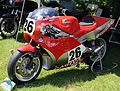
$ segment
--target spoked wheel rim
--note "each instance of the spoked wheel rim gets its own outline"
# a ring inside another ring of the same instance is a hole
[[[29,81],[35,77],[35,76],[38,72],[40,68],[40,61],[39,57],[36,57],[34,61],[33,60],[33,64],[30,68],[29,66],[30,62],[31,61],[33,57],[33,53],[31,52],[27,52],[29,53],[26,53],[19,58],[16,63],[15,70],[15,74],[17,78],[21,81],[25,81],[23,82]]]
[[[96,53],[92,53],[94,54],[90,56],[90,59],[93,61],[97,60],[98,58],[99,60],[104,58],[105,55],[107,50],[107,46],[106,42],[103,38],[99,38],[94,42],[93,47],[94,50],[96,47],[101,47],[101,49]]]
[[[12,18],[5,18],[3,22],[2,20],[1,27],[1,31],[5,36],[10,37],[14,35],[17,31],[17,22],[13,21]]]

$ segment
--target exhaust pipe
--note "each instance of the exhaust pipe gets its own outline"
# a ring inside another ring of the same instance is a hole
[[[101,50],[102,47],[103,49],[104,45],[103,45],[99,47],[94,50],[94,53],[96,53]]]

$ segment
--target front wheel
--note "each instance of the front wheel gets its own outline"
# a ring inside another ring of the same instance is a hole
[[[99,60],[99,56],[102,61],[104,58],[105,58],[107,50],[107,44],[104,38],[100,37],[102,38],[99,38],[91,42],[91,48],[94,50],[93,53],[84,60],[85,63],[91,66],[94,62],[95,61],[96,61],[95,65],[98,65],[100,63]],[[99,49],[96,53],[95,51],[98,47]],[[95,60],[97,60],[98,58],[98,61]]]
[[[11,80],[17,83],[25,82],[29,82],[35,80],[39,74],[41,70],[42,66],[42,61],[40,57],[35,57],[34,61],[33,62],[31,67],[30,64],[30,63],[33,58],[33,53],[31,52],[24,52],[16,51],[11,57],[11,58],[8,64],[8,74]]]
[[[0,19],[0,28],[1,36],[5,39],[6,38],[15,36],[18,30],[18,24],[15,20],[14,22],[14,18],[10,17],[3,17],[1,18]]]

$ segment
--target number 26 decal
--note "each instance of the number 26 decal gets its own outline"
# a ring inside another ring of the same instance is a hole
[[[24,26],[24,32],[28,33],[28,34],[32,35],[35,29],[35,21],[31,19],[26,19]]]
[[[78,47],[74,49],[69,52],[69,62],[76,59],[77,58],[81,56],[81,49],[82,48]]]
[[[81,44],[82,45],[80,45],[73,49],[68,52],[68,63],[74,62],[77,58],[81,57],[81,56],[85,51],[86,50],[85,46]]]

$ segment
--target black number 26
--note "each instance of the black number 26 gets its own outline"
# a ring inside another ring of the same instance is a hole
[[[70,61],[75,60],[73,59],[78,58],[81,54],[81,52],[80,47],[78,47],[74,50],[73,50],[69,53],[70,59]]]
[[[26,20],[25,23],[24,27],[24,31],[29,32],[27,33],[31,33],[33,30],[33,26],[34,22],[32,21],[30,21]]]

